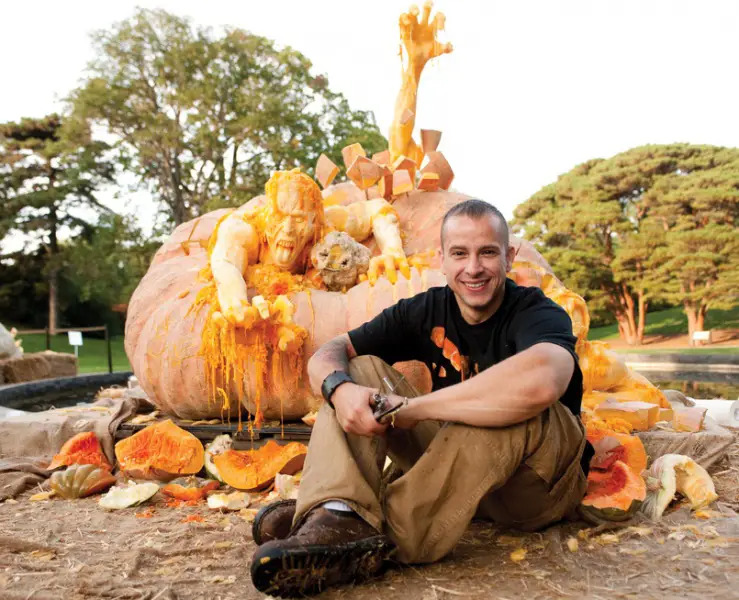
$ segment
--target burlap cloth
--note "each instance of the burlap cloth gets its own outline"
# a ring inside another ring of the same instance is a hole
[[[111,464],[115,464],[114,447],[114,434],[120,423],[136,413],[141,400],[130,397],[115,399],[103,398],[90,405],[58,409],[35,413],[25,413],[0,420],[0,501],[12,498],[49,477],[51,473],[45,468],[64,443],[73,436],[81,432],[94,431],[100,441],[102,447]]]
[[[690,457],[703,467],[707,469],[723,458],[734,441],[735,437],[733,432],[722,426],[710,417],[706,415],[702,430],[697,432],[678,432],[667,429],[663,430],[658,429],[649,431],[636,433],[643,443],[650,462],[665,454],[680,454]],[[680,392],[673,390],[663,391],[673,407],[678,408],[695,405],[693,401]]]

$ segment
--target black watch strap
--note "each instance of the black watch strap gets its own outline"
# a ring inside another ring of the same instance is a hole
[[[344,383],[349,382],[353,382],[353,380],[349,374],[343,371],[339,371],[337,370],[328,375],[324,380],[321,387],[321,393],[326,402],[333,408],[334,406],[331,398],[338,387]]]

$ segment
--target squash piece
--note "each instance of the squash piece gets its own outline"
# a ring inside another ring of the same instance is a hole
[[[204,449],[197,437],[181,428],[169,419],[149,426],[133,435],[118,442],[115,447],[115,452],[121,471],[134,478],[170,480],[180,475],[189,475],[197,473],[204,466]]]
[[[148,500],[156,494],[159,490],[159,485],[153,482],[145,482],[145,483],[129,485],[124,487],[113,487],[99,500],[98,504],[103,508],[114,510],[137,506]]]
[[[595,410],[595,416],[605,420],[616,418],[621,419],[630,423],[634,430],[641,431],[647,431],[657,422],[659,414],[659,406],[643,402],[634,401],[632,402],[618,402],[610,399],[600,405]]]
[[[339,167],[328,158],[325,154],[321,154],[316,164],[315,173],[316,178],[324,189],[332,183],[339,171]]]
[[[690,407],[677,409],[674,413],[672,423],[674,431],[691,432],[696,432],[702,430],[707,408],[696,407]]]
[[[420,133],[422,150],[424,154],[437,150],[442,134],[440,130],[421,129]]]
[[[221,493],[209,495],[207,501],[208,507],[212,509],[220,509],[233,511],[247,509],[251,502],[250,496],[245,492],[233,492],[229,494]]]
[[[579,365],[583,375],[583,384],[586,391],[593,390],[608,390],[614,387],[627,377],[628,370],[622,357],[611,350],[606,342],[583,340],[578,346]]]
[[[357,155],[347,170],[347,177],[361,189],[366,190],[378,182],[383,173],[383,167],[364,156]]]
[[[392,195],[396,196],[413,191],[413,183],[407,170],[399,170],[392,173]]]
[[[196,477],[176,479],[162,487],[161,490],[164,495],[183,501],[198,501],[206,497],[212,491],[217,490],[220,486],[220,482],[213,480],[202,481]]]
[[[438,151],[432,151],[427,153],[429,161],[427,165],[421,169],[422,173],[430,172],[437,173],[440,179],[440,188],[444,190],[448,190],[454,178],[454,174],[448,162],[443,154]]]
[[[641,510],[654,520],[660,519],[664,511],[674,498],[676,493],[684,495],[689,501],[693,510],[704,508],[718,498],[712,479],[706,470],[689,457],[677,454],[666,454],[656,459],[650,468],[648,477],[649,493]]]
[[[381,177],[378,182],[378,192],[381,197],[387,200],[391,199],[392,197],[393,172],[391,170],[388,166],[383,166],[383,173]]]
[[[432,173],[428,172],[422,174],[418,184],[418,189],[424,191],[435,191],[439,189],[439,175],[436,173]]]
[[[281,446],[271,439],[265,445],[258,449],[245,451],[229,450],[214,456],[213,460],[224,482],[234,488],[247,491],[264,489],[271,484],[278,473],[294,474],[302,469],[308,447],[298,442],[292,442]]]
[[[76,464],[86,464],[95,465],[108,471],[112,471],[112,467],[105,456],[101,449],[99,441],[94,432],[82,432],[74,436],[64,443],[58,454],[54,456],[47,469],[51,470],[62,466],[66,466]]]
[[[632,435],[596,430],[587,432],[587,439],[593,447],[595,452],[590,464],[591,469],[608,470],[618,461],[625,463],[637,474],[641,474],[646,469],[648,458],[643,443],[639,437]]]
[[[372,155],[372,161],[382,166],[389,166],[391,162],[391,157],[390,153],[388,149],[387,149]]]
[[[417,166],[416,162],[406,156],[400,155],[393,163],[391,169],[394,172],[403,170],[407,171],[409,176],[412,183],[415,181],[415,177]]]
[[[342,156],[346,169],[349,169],[352,164],[357,156],[361,156],[366,157],[366,153],[362,146],[358,143],[354,143],[346,146],[342,149]]]
[[[587,492],[580,505],[580,512],[589,522],[610,521],[621,521],[630,518],[638,509],[646,496],[646,485],[641,475],[637,475],[627,464],[621,461],[616,461],[611,468],[605,471],[593,469],[588,474]]]
[[[66,499],[75,499],[88,496],[104,490],[115,483],[116,479],[108,470],[92,464],[83,464],[81,465],[73,465],[63,471],[54,472],[50,479],[50,487],[60,496]]]
[[[233,448],[233,442],[229,434],[222,434],[213,439],[213,441],[206,445],[205,450],[204,463],[205,471],[210,478],[224,484],[224,482],[213,460],[215,456]]]

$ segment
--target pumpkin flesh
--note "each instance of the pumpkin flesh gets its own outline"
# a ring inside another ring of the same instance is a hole
[[[114,448],[121,471],[134,478],[170,480],[180,475],[191,475],[200,471],[204,464],[204,449],[197,437],[174,424],[170,419],[149,426],[133,435],[118,442]]]
[[[76,464],[84,465],[85,464],[94,465],[110,472],[114,468],[110,464],[102,451],[98,438],[94,432],[82,432],[74,436],[65,442],[57,455],[54,456],[47,469],[51,470],[63,466],[68,466]]]
[[[598,520],[620,521],[630,518],[637,510],[646,496],[646,485],[641,475],[635,474],[627,464],[621,461],[616,461],[608,471],[591,469],[588,478],[587,492],[581,503],[581,512]]]
[[[298,442],[292,442],[282,446],[270,439],[265,445],[258,449],[242,451],[234,450],[228,450],[212,458],[224,482],[232,487],[242,490],[260,490],[270,485],[278,473],[293,474],[302,469],[308,447]]]

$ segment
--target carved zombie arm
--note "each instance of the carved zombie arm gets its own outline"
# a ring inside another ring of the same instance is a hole
[[[425,65],[430,59],[452,51],[451,43],[443,44],[436,40],[436,33],[445,27],[445,16],[439,11],[430,22],[429,18],[433,4],[428,0],[424,5],[420,21],[418,17],[419,9],[413,5],[408,12],[401,15],[399,22],[402,44],[405,49],[407,59],[403,73],[401,87],[396,100],[394,117],[389,136],[389,149],[393,161],[403,154],[420,165],[424,154],[411,137],[414,127],[418,88],[422,71]]]
[[[381,198],[361,202],[356,202],[347,206],[333,206],[327,207],[325,213],[327,222],[334,228],[347,233],[360,243],[373,234],[380,250],[380,255],[371,259],[367,275],[370,283],[374,284],[380,273],[384,271],[391,283],[396,283],[398,269],[406,278],[410,278],[410,267],[402,245],[399,222],[396,212],[388,202]]]
[[[256,320],[258,311],[249,301],[246,283],[243,275],[249,262],[258,260],[259,236],[252,225],[244,221],[239,214],[234,213],[225,219],[219,227],[215,244],[210,257],[210,265],[216,286],[220,311],[213,316],[217,319],[224,318],[236,324],[248,327]]]

